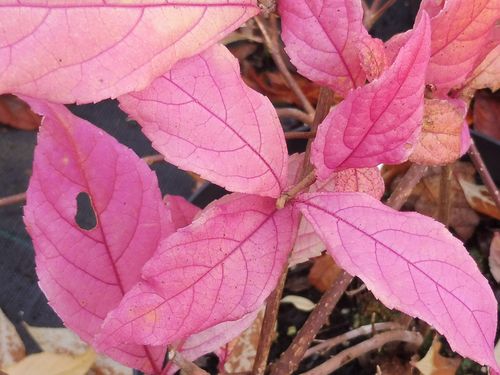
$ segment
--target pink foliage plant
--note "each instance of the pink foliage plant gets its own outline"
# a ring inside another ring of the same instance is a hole
[[[277,199],[286,195],[297,183],[303,156],[288,157],[284,135],[271,101],[251,89],[241,80],[238,62],[224,46],[215,43],[259,12],[258,0],[131,0],[4,0],[0,2],[0,92],[19,95],[44,117],[38,138],[25,212],[25,223],[34,243],[39,284],[62,321],[98,350],[127,365],[155,375],[169,372],[161,367],[168,346],[176,347],[188,360],[218,349],[249,326],[287,266],[317,255],[323,248],[351,275],[360,277],[375,296],[388,306],[424,320],[446,337],[454,351],[499,371],[493,352],[497,321],[497,304],[491,288],[462,244],[441,224],[420,214],[398,212],[379,202],[384,186],[376,166],[382,163],[396,164],[409,160],[440,166],[458,158],[469,143],[463,125],[467,100],[475,88],[498,88],[498,22],[500,7],[497,0],[424,0],[413,29],[384,43],[370,36],[364,26],[362,0],[280,0],[278,7],[287,54],[302,75],[334,90],[345,99],[331,110],[319,127],[310,154],[317,182],[277,206]],[[147,137],[168,162],[195,173],[234,192],[201,211],[177,197],[162,199],[155,176],[143,161],[104,132],[70,113],[62,104],[95,102],[107,98],[118,98],[121,108],[139,123]],[[445,140],[453,146],[453,152],[438,151],[429,159],[422,150],[439,146],[445,136],[431,135],[422,123],[451,118],[456,129]],[[83,193],[89,196],[96,219],[95,227],[83,230],[75,221],[76,198]]]

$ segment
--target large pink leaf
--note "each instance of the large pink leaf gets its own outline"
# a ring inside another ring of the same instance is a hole
[[[267,98],[247,87],[240,76],[238,60],[223,46],[216,45],[201,54],[185,60],[175,65],[173,69],[153,82],[146,90],[120,97],[120,107],[140,123],[144,132],[153,141],[153,146],[165,156],[166,160],[184,169],[191,170],[229,190],[275,197],[279,196],[286,180],[287,152],[283,132],[275,110]]]
[[[51,305],[67,326],[75,331],[84,341],[92,342],[108,312],[117,306],[125,293],[138,281],[142,266],[150,258],[162,239],[174,230],[168,219],[154,173],[129,149],[123,146],[101,130],[71,114],[64,106],[27,99],[35,111],[45,116],[38,139],[33,167],[33,173],[27,193],[27,204],[25,208],[25,223],[34,243],[37,269],[40,285]],[[146,348],[135,345],[120,345],[105,353],[129,366],[142,369],[147,372],[159,373],[165,350],[160,348]],[[97,223],[93,229],[83,229],[76,223],[77,205],[77,196],[81,193],[88,194]]]
[[[106,320],[99,347],[105,348],[118,340],[157,345],[172,343],[193,334],[227,321],[236,320],[259,308],[275,286],[291,249],[296,230],[297,218],[291,207],[277,211],[274,199],[241,194],[233,194],[212,204],[189,226],[179,230],[164,241],[159,251],[143,268],[144,281],[135,286],[125,297],[119,307],[110,314]],[[110,343],[109,337],[115,338]]]
[[[354,193],[308,193],[297,198],[297,206],[313,226],[338,264],[348,272],[361,278],[376,297],[389,307],[398,309],[408,314],[422,318],[446,336],[452,348],[459,353],[476,361],[497,368],[493,353],[493,345],[496,331],[497,315],[497,303],[487,281],[480,272],[476,264],[461,243],[448,232],[442,224],[420,214],[395,211],[366,194]]]
[[[418,142],[409,160],[417,164],[434,165],[445,165],[455,161],[462,155],[462,136],[467,109],[467,105],[464,101],[457,99],[439,100],[441,99],[425,99],[424,116],[422,131]]]
[[[424,80],[429,57],[430,43],[430,23],[428,17],[424,15],[390,68],[385,71],[380,78],[369,84],[350,93],[347,98],[333,109],[319,127],[317,136],[313,144],[312,160],[317,169],[318,176],[322,179],[326,179],[333,170],[375,166],[381,163],[400,163],[408,157],[419,134],[423,111]]]
[[[317,83],[328,86],[342,95],[346,95],[351,90],[364,84],[366,77],[361,65],[359,51],[363,48],[363,59],[368,66],[366,59],[368,55],[366,48],[371,49],[370,44],[374,43],[373,49],[377,49],[376,41],[370,37],[363,25],[363,12],[361,0],[280,0],[278,9],[282,19],[282,37],[291,60],[301,74]]]
[[[431,58],[428,69],[427,82],[436,86],[438,94],[444,95],[451,89],[460,85],[481,61],[477,61],[479,54],[488,41],[488,35],[491,31],[495,22],[499,19],[500,9],[500,2],[496,0],[446,0],[443,9],[431,19],[432,29],[432,39]]]
[[[12,92],[64,103],[77,102],[92,102],[145,88],[151,81],[165,72],[179,60],[193,55],[216,42],[258,12],[257,0],[130,0],[4,0],[0,6],[0,74],[0,93]]]
[[[385,189],[384,181],[378,168],[373,167],[371,168],[348,169],[333,173],[330,178],[324,181],[319,181],[312,185],[308,192],[360,192],[369,194],[377,199],[381,199]],[[290,264],[294,264],[302,262],[319,255],[326,248],[324,244],[318,236],[309,221],[302,218],[300,222],[296,241],[290,259]]]

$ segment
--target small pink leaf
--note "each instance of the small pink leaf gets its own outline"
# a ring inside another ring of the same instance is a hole
[[[190,226],[179,230],[162,243],[159,251],[143,268],[144,281],[136,285],[125,297],[119,307],[110,314],[106,320],[99,347],[105,348],[119,340],[146,344],[163,345],[177,341],[221,323],[239,319],[259,308],[275,286],[291,249],[297,225],[297,217],[290,206],[277,212],[274,199],[240,194],[233,194],[211,204]]]
[[[378,168],[374,167],[372,168],[348,169],[333,173],[330,178],[324,181],[319,181],[312,185],[309,192],[359,192],[366,193],[379,200],[383,195],[385,190],[384,181]],[[302,218],[299,227],[297,237],[290,260],[291,265],[303,262],[313,257],[320,255],[326,248],[324,244],[316,233],[312,225],[306,220]]]
[[[401,49],[393,65],[383,73],[379,79],[350,93],[347,98],[333,109],[319,127],[317,136],[313,144],[312,160],[317,169],[317,175],[324,180],[335,170],[349,168],[369,167],[384,163],[398,163],[404,161],[409,155],[420,131],[423,110],[424,79],[429,57],[430,43],[430,23],[428,17],[424,15],[406,44]]]
[[[129,1],[79,0],[3,0],[0,13],[0,70],[2,77],[0,84],[0,93],[12,92],[63,103],[80,102],[95,102],[105,98],[114,97],[133,91],[144,89],[151,81],[165,72],[179,60],[196,54],[219,40],[258,12],[257,0],[208,1],[204,0],[133,0]]]
[[[422,318],[446,336],[452,348],[461,354],[481,363],[497,368],[493,353],[493,344],[496,332],[497,314],[497,303],[487,281],[480,272],[476,264],[461,243],[448,232],[442,224],[420,214],[395,211],[366,194],[354,193],[314,193],[301,195],[297,201],[298,208],[313,225],[337,263],[348,272],[363,279],[369,289],[389,308],[396,308],[408,314]]]
[[[361,0],[280,0],[279,5],[279,11],[282,21],[282,37],[286,46],[286,50],[292,61],[302,75],[320,84],[328,86],[344,96],[351,90],[364,84],[366,77],[362,69],[358,52],[361,46],[366,46],[367,39],[371,38],[363,25],[363,12]]]
[[[142,267],[157,248],[164,237],[173,232],[173,226],[168,221],[155,174],[129,149],[121,145],[106,133],[72,114],[62,105],[46,103],[25,98],[38,114],[45,115],[38,139],[33,166],[33,173],[27,193],[27,204],[24,211],[26,226],[34,242],[37,270],[40,285],[51,305],[66,325],[73,330],[84,340],[91,344],[108,312],[117,306],[125,293],[138,281]],[[159,373],[165,350],[161,348],[145,347],[134,345],[118,345],[106,353],[115,359],[130,366],[149,372]],[[95,227],[84,229],[76,222],[77,208],[77,198],[81,193],[88,194],[96,221]]]
[[[432,35],[431,59],[429,65],[427,75],[427,82],[436,86],[438,95],[446,95],[449,90],[461,84],[465,79],[480,63],[477,59],[481,51],[488,41],[488,35],[499,18],[500,4],[499,0],[446,0],[442,10],[431,19]]]
[[[359,53],[360,63],[366,75],[367,81],[372,81],[381,76],[388,66],[388,59],[386,55],[384,43],[379,39],[373,38],[369,36],[362,38],[359,44]]]
[[[191,224],[195,217],[200,213],[201,209],[191,203],[185,199],[181,196],[169,195],[164,196],[164,201],[170,214],[172,223],[176,229],[180,229]]]
[[[285,185],[288,156],[283,132],[275,110],[267,98],[247,87],[241,78],[238,62],[224,46],[216,45],[201,54],[180,62],[169,72],[156,80],[146,90],[120,97],[120,107],[140,123],[145,134],[153,141],[153,145],[170,162],[182,168],[196,172],[204,178],[233,191],[278,197]]]
[[[433,165],[445,165],[454,162],[461,156],[462,148],[463,127],[467,110],[467,106],[464,101],[456,99],[441,100],[437,99],[426,99],[424,109],[424,118],[422,130],[419,141],[409,159],[411,161],[418,164]]]

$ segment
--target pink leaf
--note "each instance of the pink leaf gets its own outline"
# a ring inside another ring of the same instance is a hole
[[[241,78],[238,62],[224,46],[216,45],[201,54],[176,64],[172,70],[152,83],[146,90],[120,97],[120,107],[140,123],[144,132],[153,142],[153,146],[166,157],[168,161],[184,169],[191,170],[199,174],[204,178],[223,186],[232,191],[278,197],[285,184],[286,174],[287,151],[283,132],[275,110],[268,99],[247,87]]]
[[[67,326],[76,332],[81,338],[90,343],[99,332],[101,325],[109,311],[117,306],[125,293],[138,281],[142,267],[157,248],[164,237],[173,232],[173,226],[168,221],[155,174],[129,149],[121,145],[106,133],[72,114],[62,105],[46,103],[26,98],[37,113],[45,115],[38,139],[25,210],[25,223],[35,245],[37,270],[41,286],[51,305]],[[147,372],[159,372],[165,350],[161,348],[147,348],[135,345],[120,345],[105,353],[129,366],[142,369]],[[84,229],[76,222],[77,198],[82,193],[87,193],[97,222],[93,229]]]
[[[312,185],[309,192],[359,192],[366,193],[377,199],[381,199],[385,190],[384,181],[378,168],[374,167],[372,168],[348,169],[333,173],[330,178],[324,181],[319,181]],[[299,227],[297,237],[290,260],[291,265],[303,262],[313,257],[320,255],[326,248],[324,244],[318,236],[309,221],[302,218]]]
[[[385,71],[388,66],[388,59],[386,55],[384,43],[379,39],[373,38],[369,36],[362,38],[359,44],[359,53],[360,63],[366,75],[367,81],[372,81],[380,77],[383,72]]]
[[[430,23],[426,14],[416,27],[408,41],[400,51],[393,65],[383,73],[379,79],[349,94],[347,98],[333,109],[319,127],[317,136],[313,144],[312,160],[317,169],[317,175],[322,179],[327,178],[333,170],[375,166],[381,163],[400,163],[408,157],[419,134],[423,111],[424,80],[430,49]]]
[[[255,0],[208,1],[204,0],[133,0],[129,1],[115,0],[3,0],[0,13],[0,70],[2,77],[0,84],[0,93],[12,92],[63,103],[78,102],[94,102],[145,88],[151,81],[165,72],[181,59],[194,55],[216,42],[259,11]]]
[[[434,165],[445,165],[455,161],[462,155],[462,149],[463,127],[467,110],[467,104],[461,100],[455,99],[442,100],[436,99],[425,99],[423,128],[419,140],[409,160],[417,164]]]
[[[172,223],[176,229],[182,228],[191,224],[195,217],[200,213],[201,209],[191,203],[182,197],[173,195],[167,195],[164,197],[164,201],[170,214]]]
[[[107,338],[146,344],[162,345],[174,342],[224,322],[240,319],[245,315],[259,308],[275,286],[291,249],[297,225],[297,218],[290,206],[277,212],[274,199],[240,194],[233,194],[212,204],[189,226],[179,230],[162,243],[159,251],[143,268],[144,281],[135,286],[125,297],[119,307],[107,317],[99,346],[103,348],[115,344]]]
[[[358,52],[360,48],[369,36],[363,25],[363,10],[360,0],[280,0],[278,9],[282,19],[282,37],[286,46],[286,50],[292,61],[302,75],[320,84],[328,86],[344,96],[351,90],[364,84],[366,79],[365,74],[362,69]]]
[[[446,0],[441,12],[432,18],[431,22],[432,30],[432,40],[431,57],[427,74],[427,82],[436,86],[438,95],[444,95],[451,89],[460,85],[481,61],[477,61],[479,54],[488,41],[488,36],[499,17],[500,7],[498,0]]]
[[[314,227],[339,265],[352,275],[359,276],[379,299],[390,308],[396,308],[408,314],[422,318],[446,336],[452,348],[461,354],[481,363],[497,368],[493,353],[493,344],[496,332],[497,314],[497,303],[487,281],[480,272],[476,264],[461,243],[448,232],[442,224],[420,214],[394,211],[368,195],[357,193],[315,193],[305,194],[298,198],[297,206]]]

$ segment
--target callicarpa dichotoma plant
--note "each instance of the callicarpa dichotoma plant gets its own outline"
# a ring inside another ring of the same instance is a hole
[[[0,92],[17,94],[44,118],[40,129],[25,210],[25,223],[34,243],[39,284],[62,321],[93,347],[122,363],[150,374],[165,374],[173,369],[162,365],[169,346],[190,360],[219,348],[250,325],[288,265],[318,255],[324,247],[348,274],[359,277],[384,305],[423,319],[446,337],[454,351],[499,371],[493,352],[497,321],[497,304],[490,287],[463,246],[442,224],[421,214],[397,211],[379,202],[384,189],[377,165],[411,162],[439,166],[457,159],[467,150],[470,140],[464,117],[474,89],[499,87],[499,0],[423,0],[413,29],[384,42],[369,35],[363,24],[362,0],[279,0],[276,12],[281,18],[282,36],[288,55],[300,74],[344,97],[320,124],[308,154],[289,156],[277,113],[267,98],[247,87],[240,75],[238,62],[219,41],[261,11],[257,0],[0,0]],[[96,127],[72,114],[63,104],[96,102],[108,98],[117,98],[122,109],[137,122],[165,160],[234,192],[199,211],[182,202],[165,206],[154,173],[133,152]],[[78,195],[88,194],[97,222],[94,228],[84,230],[75,221]],[[315,169],[305,174],[309,162]]]

